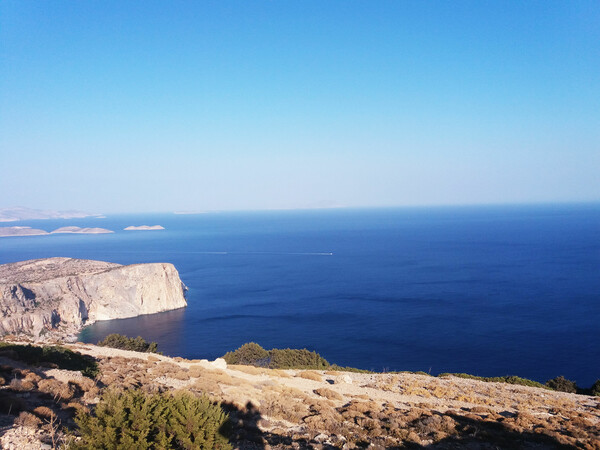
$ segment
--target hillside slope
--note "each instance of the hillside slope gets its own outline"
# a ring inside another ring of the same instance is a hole
[[[57,380],[52,392],[72,392],[67,402],[56,396],[46,399],[46,405],[62,413],[62,424],[69,425],[67,411],[79,408],[92,408],[104,386],[139,388],[149,392],[183,389],[221,402],[230,415],[233,428],[232,443],[239,449],[272,448],[370,448],[474,448],[511,449],[600,448],[600,398],[499,383],[489,383],[452,377],[442,378],[413,374],[366,374],[339,372],[261,369],[248,366],[227,366],[224,361],[190,360],[73,343],[67,347],[98,359],[100,373],[95,382],[83,381],[80,372],[54,369],[30,369],[41,377],[36,384],[45,388],[49,379]],[[5,430],[0,438],[3,448],[39,448],[39,442],[49,437],[47,425],[28,426],[23,417],[4,416]],[[23,411],[34,410],[36,403],[23,406]],[[12,381],[0,391],[7,392],[14,388]],[[5,367],[12,362],[4,358],[0,363]],[[29,376],[21,370],[14,378]],[[37,397],[30,393],[24,403]]]

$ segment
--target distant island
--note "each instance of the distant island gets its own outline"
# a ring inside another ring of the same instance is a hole
[[[41,229],[37,229],[26,226],[14,226],[12,227],[0,227],[0,237],[27,236],[35,236],[66,233],[75,234],[100,234],[113,233],[112,230],[101,228],[82,228],[74,226],[70,226],[62,227],[50,232]]]
[[[160,225],[149,226],[147,225],[143,225],[139,226],[129,226],[123,229],[126,231],[147,231],[160,230],[164,230],[165,228]]]
[[[65,226],[67,227],[62,227],[55,230],[50,233],[53,234],[65,233],[86,234],[100,234],[113,233],[113,231],[107,229],[95,227],[84,227],[84,228],[73,226]]]
[[[11,222],[23,220],[33,220],[56,219],[67,219],[93,217],[102,218],[105,216],[98,214],[92,214],[87,212],[75,210],[56,211],[52,210],[42,210],[23,207],[12,207],[10,208],[0,208],[0,222]]]

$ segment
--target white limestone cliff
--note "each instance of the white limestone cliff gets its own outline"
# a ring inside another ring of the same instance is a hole
[[[49,332],[74,333],[86,325],[102,320],[133,317],[181,308],[187,305],[184,295],[185,288],[174,265],[165,263],[137,264],[125,266],[107,262],[66,258],[47,258],[0,265],[0,335],[24,333],[37,338]]]

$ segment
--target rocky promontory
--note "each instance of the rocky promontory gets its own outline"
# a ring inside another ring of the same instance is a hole
[[[39,339],[48,333],[73,334],[83,327],[96,321],[131,317],[181,308],[187,305],[184,295],[185,288],[174,265],[165,263],[137,264],[124,266],[107,262],[66,258],[47,258],[0,265],[0,335],[11,334],[27,334]]]

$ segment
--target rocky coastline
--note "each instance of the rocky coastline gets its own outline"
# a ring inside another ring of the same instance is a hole
[[[10,334],[31,336],[34,340],[70,339],[85,326],[97,321],[132,317],[177,309],[187,306],[184,294],[185,288],[174,265],[165,263],[139,264],[124,266],[109,262],[63,258],[47,258],[0,265],[0,335]]]

